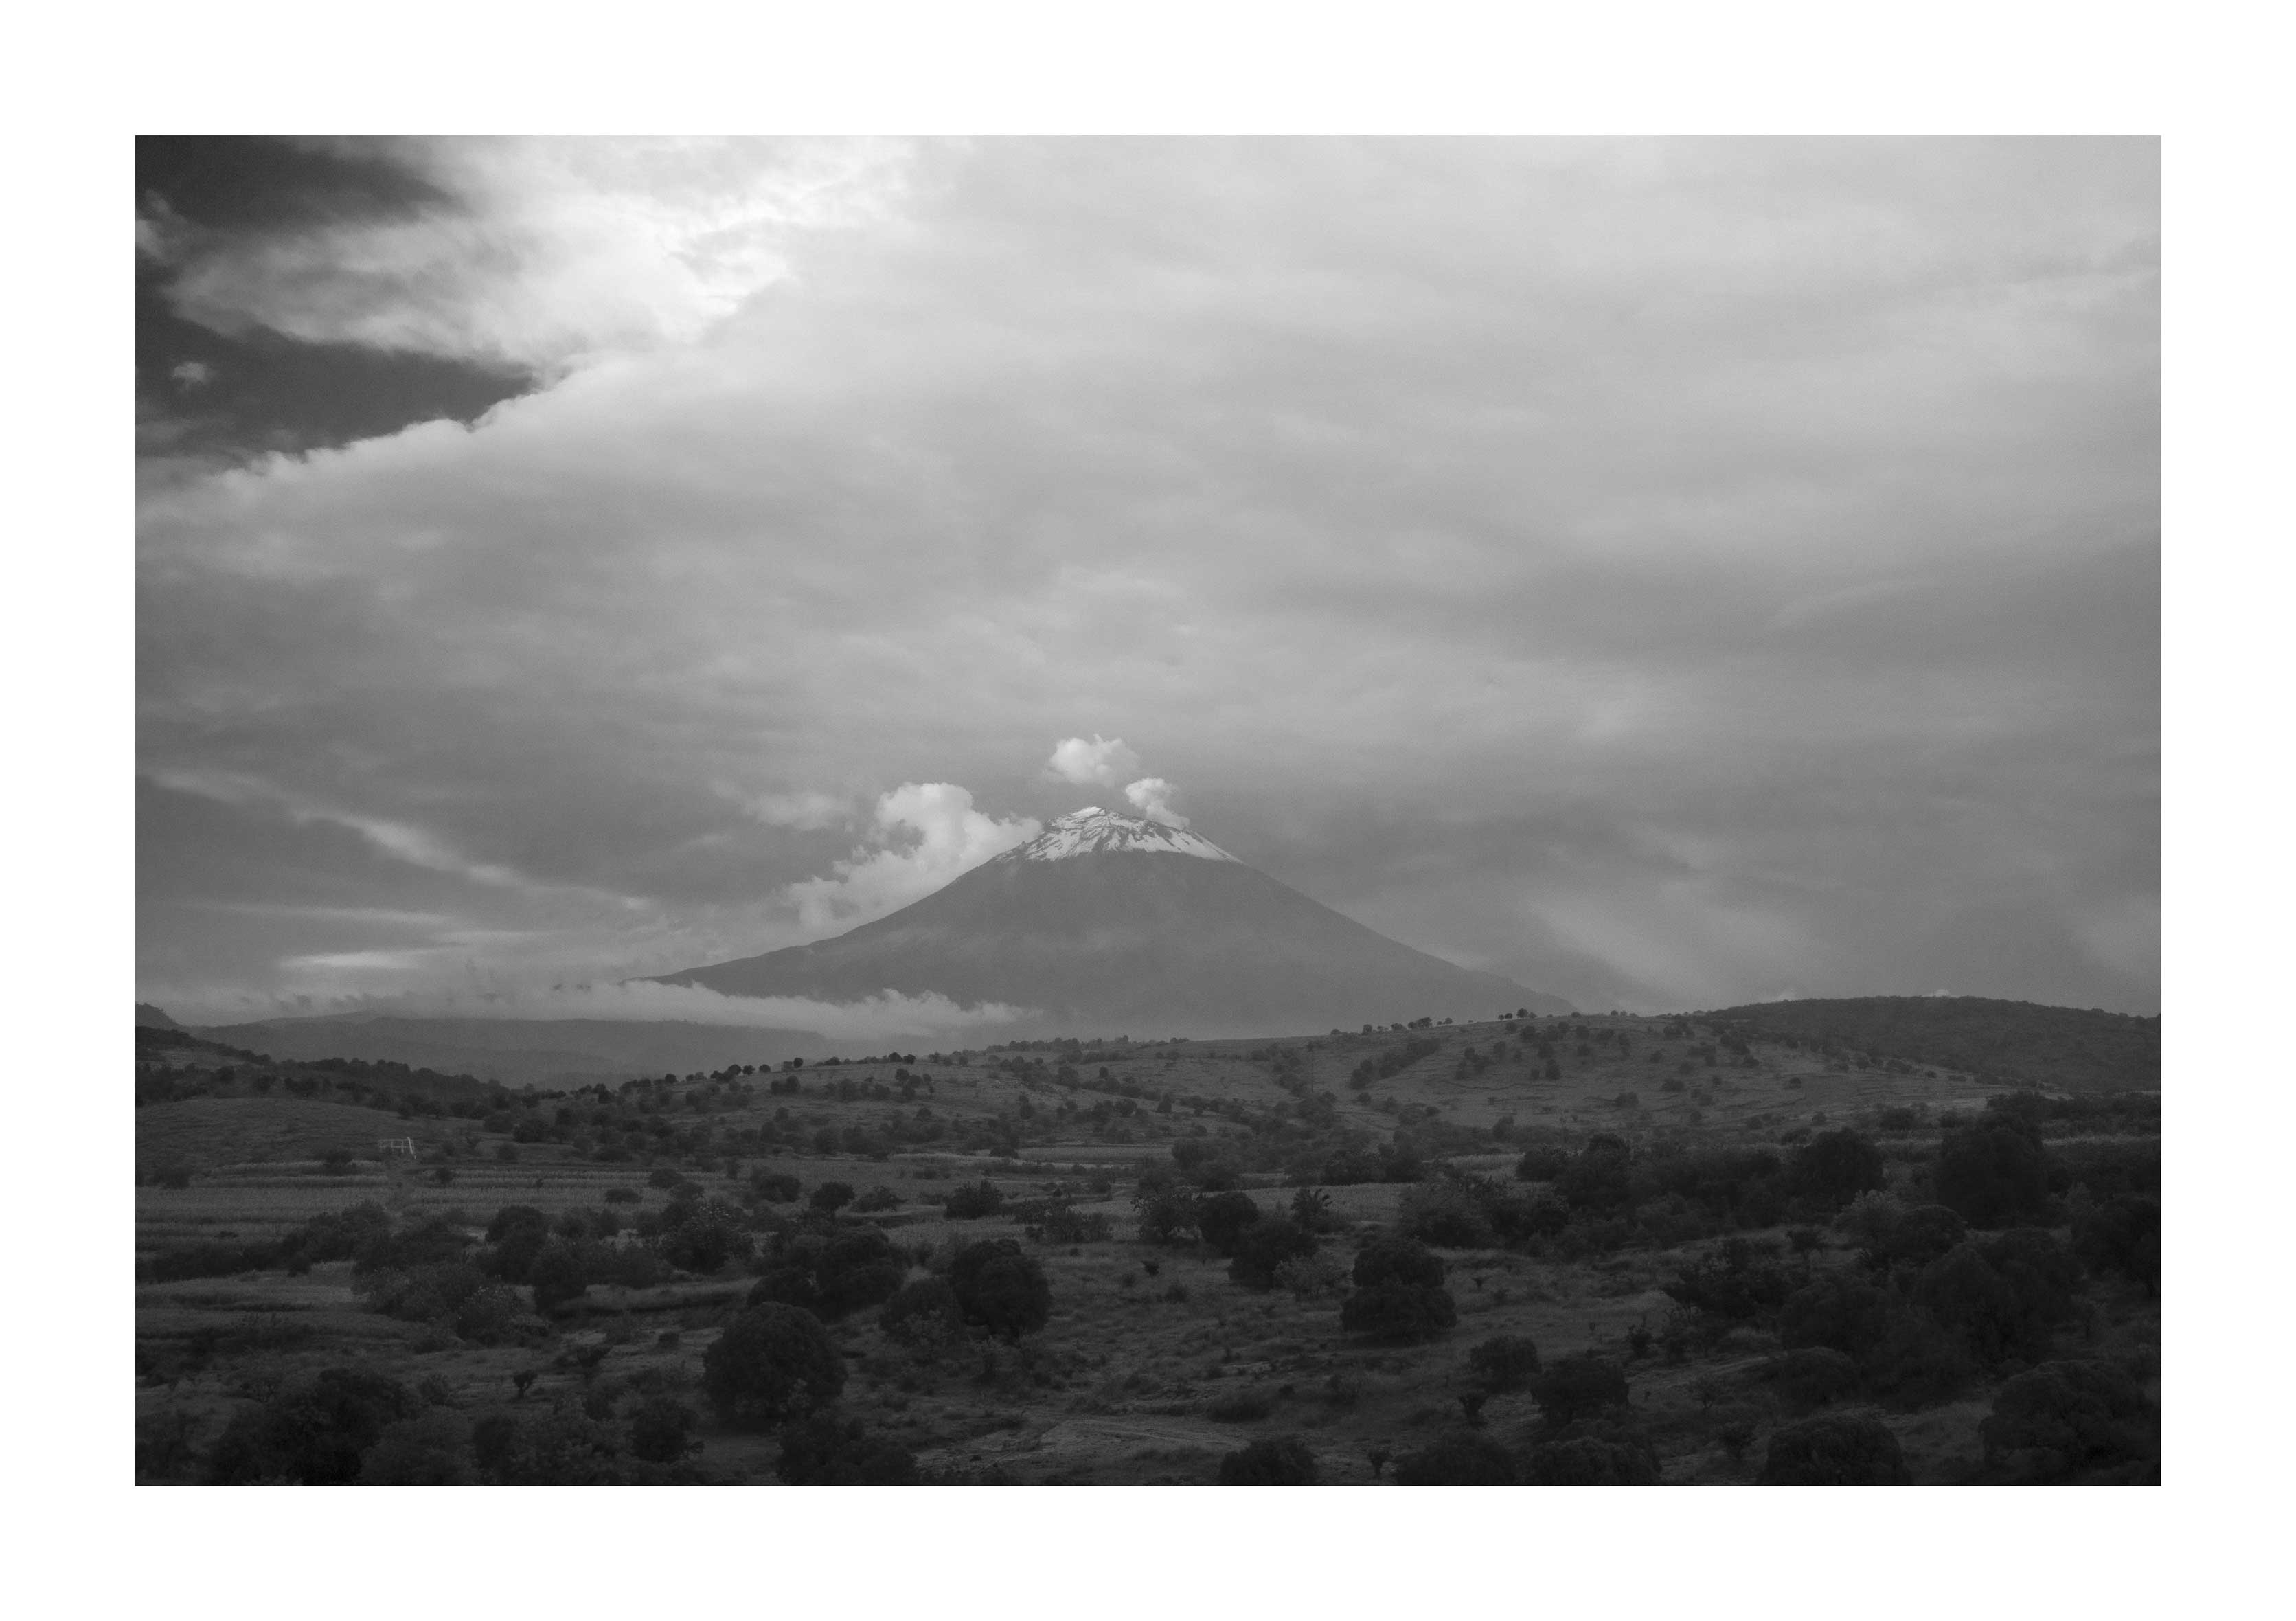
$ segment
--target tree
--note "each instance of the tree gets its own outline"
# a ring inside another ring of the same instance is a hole
[[[1629,1403],[1628,1387],[1622,1366],[1611,1359],[1588,1351],[1559,1359],[1546,1367],[1530,1380],[1530,1390],[1546,1422],[1556,1430]]]
[[[975,1183],[961,1184],[952,1189],[945,1199],[944,1212],[949,1220],[964,1220],[979,1219],[1001,1214],[1005,1202],[1004,1193],[995,1183],[984,1178]]]
[[[918,1467],[913,1453],[887,1437],[870,1434],[857,1420],[840,1423],[830,1414],[817,1413],[792,1421],[781,1431],[781,1451],[775,1465],[777,1478],[786,1484],[816,1486],[906,1486],[918,1484]]]
[[[1886,1166],[1879,1147],[1856,1132],[1845,1128],[1820,1134],[1793,1153],[1785,1170],[1789,1192],[1832,1212],[1841,1208],[1862,1193],[1886,1186]]]
[[[558,1306],[586,1294],[589,1280],[582,1257],[574,1246],[555,1240],[537,1250],[525,1273],[532,1290],[536,1312],[546,1316],[554,1312]]]
[[[410,1389],[397,1380],[359,1368],[331,1368],[288,1387],[259,1406],[242,1410],[226,1426],[209,1455],[209,1470],[212,1484],[233,1485],[273,1481],[308,1485],[344,1485],[357,1479],[365,1454],[390,1425],[415,1414],[421,1405]]]
[[[1231,1280],[1249,1288],[1265,1290],[1275,1287],[1280,1269],[1288,1262],[1314,1256],[1320,1247],[1316,1235],[1286,1216],[1267,1217],[1245,1226],[1237,1239],[1228,1273]]]
[[[1478,1386],[1488,1395],[1501,1395],[1523,1388],[1540,1369],[1540,1357],[1535,1343],[1529,1337],[1497,1335],[1483,1339],[1470,1351],[1468,1361],[1470,1373]]]
[[[1758,1483],[1767,1486],[1905,1486],[1912,1483],[1898,1438],[1879,1417],[1870,1413],[1827,1413],[1781,1428],[1772,1436]]]
[[[665,1465],[676,1463],[701,1445],[693,1434],[699,1420],[692,1410],[671,1396],[658,1393],[645,1398],[632,1411],[629,1420],[630,1451],[639,1461]]]
[[[776,1302],[749,1306],[729,1324],[704,1355],[704,1388],[723,1421],[750,1429],[771,1429],[829,1404],[842,1389],[846,1376],[844,1360],[819,1319],[803,1309]]]
[[[1660,1485],[1660,1470],[1657,1455],[1647,1441],[1620,1430],[1603,1434],[1578,1434],[1533,1447],[1528,1458],[1527,1484],[1538,1486],[1603,1486]]]
[[[2117,1273],[2144,1285],[2152,1294],[2159,1294],[2161,1269],[2161,1202],[2157,1198],[2123,1191],[2085,1208],[2076,1216],[2072,1230],[2076,1252],[2087,1265],[2099,1271]]]
[[[2086,1470],[2119,1466],[2125,1478],[2157,1479],[2160,1441],[2158,1410],[2127,1370],[2107,1363],[2054,1360],[2009,1379],[1995,1396],[1991,1413],[1980,1426],[1988,1469],[2009,1468],[2016,1477],[2039,1481],[2062,1481]]]
[[[852,1185],[842,1182],[830,1181],[818,1185],[810,1197],[809,1202],[813,1208],[832,1214],[845,1205],[852,1202],[857,1196]]]
[[[1513,1455],[1504,1446],[1484,1436],[1469,1432],[1447,1435],[1423,1448],[1395,1460],[1395,1480],[1401,1486],[1513,1486],[1520,1483],[1520,1472]]]
[[[878,1318],[881,1329],[888,1338],[924,1357],[934,1356],[962,1340],[964,1334],[964,1314],[955,1292],[944,1278],[924,1278],[905,1285],[886,1302]]]
[[[473,1484],[477,1475],[470,1448],[470,1424],[459,1414],[446,1409],[433,1409],[420,1415],[388,1426],[364,1456],[358,1484],[374,1486],[455,1486]]]
[[[2046,1152],[2031,1128],[2005,1121],[1987,1120],[1974,1126],[1948,1133],[1939,1148],[1933,1181],[1939,1202],[1956,1211],[1973,1227],[1993,1229],[2045,1217],[2048,1207],[2048,1174]]]
[[[1310,1486],[1317,1484],[1319,1469],[1314,1455],[1300,1438],[1287,1437],[1259,1438],[1241,1450],[1226,1453],[1219,1469],[1218,1484],[1225,1486]]]
[[[1050,1288],[1041,1264],[1023,1252],[1016,1240],[1004,1239],[973,1243],[959,1250],[950,1264],[948,1281],[967,1322],[979,1324],[1009,1343],[1016,1343],[1022,1335],[1041,1330],[1049,1320]]]
[[[1262,1220],[1262,1212],[1250,1196],[1239,1191],[1223,1191],[1198,1199],[1193,1221],[1203,1241],[1221,1257],[1234,1257],[1242,1231]]]
[[[1376,1338],[1406,1340],[1430,1338],[1454,1326],[1457,1320],[1456,1301],[1444,1285],[1445,1264],[1423,1244],[1406,1238],[1390,1236],[1375,1239],[1358,1252],[1352,1272],[1356,1290],[1341,1304],[1341,1324],[1345,1331],[1367,1333]]]

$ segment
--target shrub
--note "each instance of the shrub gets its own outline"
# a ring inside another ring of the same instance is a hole
[[[1221,1461],[1218,1483],[1224,1486],[1311,1486],[1318,1483],[1318,1467],[1313,1453],[1300,1438],[1285,1437],[1258,1439],[1241,1450],[1226,1453]]]
[[[1451,1181],[1415,1185],[1406,1193],[1398,1208],[1397,1227],[1406,1236],[1426,1244],[1448,1248],[1483,1248],[1490,1245],[1495,1235],[1480,1205],[1466,1189]]]
[[[230,1420],[209,1454],[209,1473],[211,1483],[230,1485],[272,1481],[307,1485],[348,1485],[358,1478],[365,1453],[377,1442],[387,1426],[416,1414],[420,1402],[406,1386],[384,1376],[358,1368],[332,1368],[291,1385],[259,1406],[243,1410]]]
[[[973,1243],[960,1249],[952,1260],[947,1279],[967,1322],[986,1327],[992,1334],[1010,1343],[1043,1328],[1049,1320],[1050,1289],[1044,1270],[1035,1259],[1024,1254],[1015,1241],[1008,1239]]]
[[[1546,1424],[1557,1430],[1629,1403],[1630,1397],[1623,1368],[1614,1360],[1589,1351],[1557,1359],[1529,1379],[1529,1390]]]
[[[1524,1388],[1541,1367],[1539,1355],[1533,1340],[1528,1337],[1495,1335],[1479,1343],[1469,1352],[1468,1365],[1472,1378],[1483,1391],[1494,1395],[1503,1394]]]
[[[1771,1438],[1758,1483],[1767,1486],[1899,1486],[1912,1484],[1897,1437],[1878,1417],[1869,1413],[1821,1414],[1779,1429]]]
[[[1896,1314],[1888,1293],[1860,1279],[1841,1273],[1826,1273],[1790,1295],[1780,1308],[1778,1329],[1781,1343],[1789,1349],[1815,1346],[1833,1349],[1863,1363],[1888,1339]]]
[[[745,1307],[705,1354],[703,1387],[722,1420],[748,1429],[771,1429],[835,1400],[847,1377],[843,1359],[818,1318],[805,1310],[775,1301]]]
[[[856,1212],[871,1213],[897,1208],[902,1201],[900,1194],[889,1186],[881,1183],[862,1193],[853,1203],[852,1208]]]
[[[1348,1280],[1348,1270],[1338,1258],[1320,1252],[1292,1257],[1279,1265],[1275,1272],[1275,1284],[1301,1301],[1314,1301],[1330,1298],[1340,1292]]]
[[[852,1202],[857,1194],[849,1183],[830,1180],[822,1183],[816,1188],[809,1200],[810,1207],[831,1215],[845,1205]]]
[[[1768,1258],[1746,1240],[1733,1236],[1715,1251],[1678,1270],[1675,1279],[1662,1287],[1670,1298],[1708,1316],[1731,1322],[1751,1322],[1780,1309],[1794,1289],[1795,1276]]]
[[[887,1300],[879,1315],[880,1327],[888,1338],[922,1355],[935,1355],[963,1339],[964,1329],[964,1312],[954,1290],[944,1278],[927,1278],[906,1284]]]
[[[1063,1199],[1047,1203],[1029,1216],[1023,1231],[1033,1240],[1056,1245],[1070,1245],[1110,1240],[1113,1235],[1110,1218],[1103,1213],[1079,1211]]]
[[[1237,1190],[1213,1194],[1197,1200],[1193,1222],[1203,1241],[1219,1256],[1234,1257],[1240,1236],[1246,1228],[1261,1221],[1262,1214],[1257,1203],[1249,1195]]]
[[[1320,1246],[1316,1236],[1286,1216],[1275,1216],[1247,1224],[1237,1240],[1228,1271],[1230,1280],[1249,1288],[1265,1290],[1275,1286],[1279,1270],[1288,1263],[1315,1256]]]
[[[2082,1210],[2072,1225],[2075,1251],[2083,1262],[2099,1271],[2116,1273],[2137,1281],[2156,1296],[2159,1292],[2161,1268],[2161,1202],[2156,1197],[2121,1192]]]
[[[1296,1191],[1290,1209],[1291,1220],[1305,1232],[1321,1233],[1332,1231],[1336,1224],[1332,1216],[1330,1196],[1319,1188],[1304,1185]]]
[[[1469,1432],[1447,1435],[1423,1448],[1399,1457],[1395,1463],[1395,1479],[1399,1486],[1513,1486],[1520,1483],[1520,1473],[1513,1455],[1504,1446],[1484,1436]]]
[[[475,1483],[476,1470],[470,1445],[470,1424],[459,1413],[436,1409],[388,1426],[364,1456],[358,1484],[372,1486],[459,1486]]]
[[[2140,1478],[2156,1475],[2160,1443],[2158,1410],[2127,1371],[2108,1363],[2086,1361],[2047,1362],[2005,1382],[1995,1396],[1991,1413],[1980,1426],[1988,1469],[2008,1468],[2021,1478],[2061,1482],[2087,1469],[2118,1465]]]
[[[677,1463],[701,1445],[693,1433],[700,1422],[696,1414],[681,1402],[666,1394],[658,1393],[645,1397],[632,1412],[629,1421],[629,1447],[633,1455],[643,1461],[666,1465]]]
[[[1948,1133],[1939,1148],[1932,1178],[1939,1202],[1958,1212],[1972,1227],[1994,1229],[2042,1217],[2046,1212],[2049,1178],[2046,1154],[2037,1137],[2012,1124],[1988,1120],[1968,1128]]]
[[[656,1243],[662,1259],[679,1270],[702,1275],[717,1273],[734,1261],[747,1258],[753,1249],[753,1240],[739,1210],[722,1199],[695,1203],[682,1200],[665,1208],[663,1229]]]
[[[535,1308],[540,1314],[550,1315],[560,1306],[586,1294],[590,1281],[582,1256],[573,1245],[554,1240],[539,1249],[524,1273],[532,1290]]]
[[[1344,1331],[1366,1333],[1376,1338],[1406,1340],[1430,1338],[1456,1324],[1456,1304],[1444,1285],[1445,1264],[1423,1244],[1405,1237],[1381,1237],[1359,1250],[1352,1271],[1355,1290],[1342,1304],[1341,1320]]]
[[[984,1177],[978,1183],[953,1187],[945,1198],[945,1214],[949,1219],[970,1220],[996,1216],[1003,1211],[1005,1200],[1002,1191]]]
[[[1983,1362],[1997,1362],[2012,1356],[2030,1362],[2046,1355],[2054,1326],[2070,1314],[2079,1272],[2071,1255],[2046,1232],[2025,1230],[2005,1233],[1988,1244],[1964,1243],[1923,1269],[1913,1292],[1913,1301]]]
[[[627,1204],[642,1202],[643,1196],[635,1189],[622,1186],[607,1188],[603,1197],[606,1205]]]
[[[1572,1209],[1607,1214],[1628,1208],[1634,1198],[1630,1173],[1631,1153],[1626,1143],[1614,1136],[1598,1133],[1554,1179],[1557,1190]]]
[[[1886,1167],[1881,1150],[1874,1142],[1847,1128],[1820,1134],[1793,1153],[1787,1164],[1785,1176],[1788,1191],[1831,1212],[1841,1208],[1863,1193],[1886,1186]]]
[[[1656,1486],[1661,1482],[1658,1456],[1647,1441],[1621,1433],[1608,1435],[1582,1434],[1533,1446],[1527,1460],[1527,1484],[1546,1486]]]
[[[1843,1352],[1825,1347],[1808,1346],[1784,1352],[1761,1367],[1761,1377],[1775,1383],[1789,1400],[1805,1405],[1822,1405],[1853,1393],[1860,1383],[1857,1364]]]
[[[839,1233],[823,1247],[814,1269],[819,1314],[831,1321],[860,1308],[887,1301],[900,1289],[907,1267],[882,1229],[866,1225],[855,1231]]]
[[[919,1469],[913,1453],[886,1437],[870,1434],[857,1420],[841,1423],[828,1414],[815,1414],[791,1422],[782,1430],[780,1453],[775,1466],[776,1477],[786,1484],[810,1486],[906,1486],[919,1484]]]
[[[752,1191],[759,1200],[770,1203],[791,1203],[798,1199],[800,1194],[800,1183],[795,1175],[785,1172],[771,1172],[761,1169],[752,1173],[750,1183]]]
[[[648,1185],[658,1190],[668,1190],[675,1187],[683,1180],[681,1173],[672,1167],[661,1167],[654,1169],[649,1173],[647,1179]]]
[[[1257,1422],[1272,1415],[1276,1404],[1275,1397],[1268,1391],[1254,1388],[1234,1392],[1217,1398],[1207,1408],[1207,1415],[1215,1421],[1233,1423]]]
[[[577,1410],[558,1410],[537,1418],[508,1420],[508,1429],[487,1434],[487,1452],[496,1459],[490,1472],[497,1484],[517,1486],[580,1486],[627,1484],[620,1437],[615,1429]],[[478,1427],[474,1426],[474,1445],[478,1439]]]

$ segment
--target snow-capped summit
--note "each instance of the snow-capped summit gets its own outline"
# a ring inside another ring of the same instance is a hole
[[[1132,851],[1176,854],[1223,862],[1238,859],[1199,835],[1160,823],[1092,806],[1057,818],[1037,838],[996,858],[999,861],[1055,861],[1080,856]]]

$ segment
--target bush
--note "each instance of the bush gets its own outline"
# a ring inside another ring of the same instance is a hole
[[[677,1463],[701,1445],[694,1434],[699,1423],[698,1416],[683,1403],[666,1394],[658,1393],[645,1397],[631,1412],[629,1421],[629,1451],[642,1461],[667,1465]]]
[[[1879,1147],[1849,1128],[1822,1133],[1794,1152],[1786,1167],[1785,1180],[1789,1192],[1830,1212],[1839,1210],[1863,1193],[1886,1186],[1886,1167]]]
[[[642,1202],[643,1197],[636,1189],[621,1186],[609,1187],[604,1192],[603,1198],[605,1205],[631,1204]]]
[[[1529,1380],[1530,1392],[1546,1424],[1557,1430],[1628,1404],[1631,1398],[1623,1369],[1616,1361],[1588,1351],[1561,1358],[1547,1365]]]
[[[676,1187],[682,1180],[682,1175],[673,1167],[662,1167],[654,1169],[649,1173],[647,1179],[648,1185],[658,1190],[667,1190]]]
[[[478,1477],[470,1445],[470,1425],[459,1413],[436,1409],[388,1426],[364,1456],[358,1484],[371,1486],[458,1486],[473,1484]]]
[[[2012,1124],[1988,1120],[1968,1128],[1948,1133],[1941,1143],[1932,1178],[1939,1202],[1956,1211],[1973,1227],[1993,1230],[2046,1216],[2050,1183],[2046,1156],[2037,1136]]]
[[[1422,1243],[1406,1238],[1382,1236],[1358,1252],[1353,1268],[1354,1291],[1341,1306],[1341,1323],[1344,1331],[1366,1333],[1376,1338],[1406,1340],[1430,1338],[1456,1324],[1456,1305],[1444,1283],[1445,1264]]]
[[[1242,1232],[1263,1218],[1259,1206],[1249,1195],[1237,1190],[1213,1194],[1198,1199],[1194,1213],[1194,1224],[1203,1242],[1222,1257],[1233,1257]]]
[[[1647,1441],[1620,1432],[1608,1435],[1582,1434],[1533,1446],[1528,1457],[1527,1484],[1546,1486],[1630,1486],[1660,1485],[1660,1470],[1657,1455]]]
[[[732,1262],[748,1258],[755,1244],[740,1211],[722,1199],[696,1203],[681,1200],[663,1209],[664,1226],[656,1243],[660,1255],[671,1267],[702,1276],[717,1273]]]
[[[1493,1241],[1493,1230],[1480,1205],[1466,1189],[1453,1182],[1416,1184],[1406,1193],[1398,1207],[1397,1229],[1406,1236],[1429,1245],[1459,1248],[1488,1247]]]
[[[1831,1347],[1810,1346],[1788,1351],[1765,1364],[1760,1371],[1763,1378],[1775,1383],[1788,1399],[1802,1405],[1822,1405],[1854,1393],[1861,1380],[1857,1365],[1849,1355]]]
[[[790,1203],[798,1200],[801,1191],[800,1181],[794,1175],[760,1170],[752,1173],[750,1182],[750,1188],[758,1199],[770,1203]]]
[[[723,1421],[750,1429],[771,1429],[832,1402],[842,1389],[846,1375],[844,1361],[819,1319],[808,1311],[775,1301],[745,1307],[704,1355],[704,1388]]]
[[[786,1484],[809,1486],[909,1486],[920,1483],[917,1463],[913,1453],[887,1437],[870,1434],[857,1420],[842,1423],[824,1413],[792,1421],[781,1431],[781,1450],[775,1467],[777,1478]]]
[[[817,1186],[808,1200],[811,1208],[831,1214],[854,1200],[856,1192],[849,1183],[830,1180]]]
[[[2037,1229],[2010,1232],[1987,1244],[1964,1243],[1923,1269],[1913,1292],[1913,1302],[1983,1362],[1995,1363],[2012,1357],[2032,1363],[2047,1355],[2053,1328],[2070,1314],[2079,1281],[2077,1262],[2052,1234]]]
[[[2047,1362],[2005,1382],[1996,1395],[1990,1415],[1980,1424],[1987,1467],[2035,1481],[2062,1482],[2084,1470],[2116,1465],[2135,1478],[2158,1478],[2159,1411],[2127,1371],[2109,1363],[2084,1361]]]
[[[1631,1206],[1634,1195],[1630,1174],[1631,1154],[1625,1142],[1606,1134],[1596,1134],[1554,1180],[1557,1190],[1574,1211],[1585,1210],[1597,1214],[1611,1214]]]
[[[871,1213],[895,1208],[902,1202],[901,1195],[889,1186],[881,1183],[862,1193],[853,1203],[852,1208],[857,1213]]]
[[[1291,1262],[1315,1256],[1320,1248],[1317,1237],[1286,1216],[1275,1216],[1247,1224],[1237,1240],[1228,1271],[1230,1280],[1249,1288],[1265,1290],[1275,1286],[1280,1269]]]
[[[1864,1364],[1887,1341],[1897,1315],[1889,1294],[1864,1280],[1841,1273],[1825,1273],[1788,1297],[1781,1307],[1777,1327],[1782,1345],[1790,1349],[1816,1346],[1830,1348]]]
[[[1878,1417],[1869,1413],[1821,1414],[1780,1429],[1772,1436],[1758,1483],[1767,1486],[1900,1486],[1912,1484],[1897,1437]]]
[[[209,1454],[209,1474],[211,1484],[231,1485],[276,1482],[307,1485],[345,1485],[358,1479],[364,1456],[390,1424],[415,1416],[421,1403],[404,1384],[358,1368],[332,1368],[291,1385],[259,1406],[242,1410],[230,1420]]]
[[[832,1321],[850,1312],[890,1299],[901,1287],[907,1267],[882,1229],[866,1225],[855,1231],[838,1233],[823,1247],[815,1268],[819,1314]]]
[[[944,1278],[927,1278],[904,1285],[885,1304],[879,1316],[880,1327],[888,1338],[920,1354],[935,1355],[962,1340],[964,1331],[964,1312],[954,1290]]]
[[[1213,1400],[1207,1408],[1207,1416],[1218,1422],[1238,1423],[1258,1422],[1271,1416],[1276,1404],[1276,1397],[1266,1390],[1252,1388],[1230,1393]]]
[[[1114,1236],[1110,1218],[1103,1213],[1079,1211],[1063,1199],[1048,1202],[1029,1216],[1023,1230],[1030,1240],[1054,1245],[1070,1245],[1107,1241]]]
[[[1513,1173],[1517,1180],[1530,1182],[1553,1182],[1562,1175],[1570,1164],[1570,1156],[1560,1148],[1540,1145],[1527,1149],[1519,1160]]]
[[[1314,1455],[1302,1440],[1296,1437],[1268,1437],[1256,1440],[1240,1451],[1226,1453],[1220,1463],[1218,1484],[1225,1486],[1312,1486],[1318,1483],[1318,1468]]]
[[[956,1220],[971,1220],[996,1216],[1003,1211],[1005,1201],[1002,1191],[984,1177],[975,1183],[959,1185],[951,1189],[946,1198],[944,1208],[947,1218]]]
[[[986,1327],[991,1334],[1014,1344],[1022,1335],[1041,1330],[1049,1320],[1050,1289],[1042,1265],[1022,1252],[1016,1241],[1008,1239],[973,1243],[959,1250],[950,1264],[948,1281],[967,1322]]]
[[[484,1455],[496,1459],[489,1474],[498,1484],[515,1486],[580,1486],[627,1484],[629,1475],[622,1461],[622,1441],[617,1429],[577,1410],[560,1410],[535,1419],[508,1420],[506,1429],[488,1431]],[[479,1426],[473,1426],[474,1446],[479,1442]]]
[[[1502,1445],[1486,1437],[1472,1433],[1455,1433],[1438,1439],[1428,1446],[1399,1457],[1395,1462],[1395,1480],[1402,1486],[1514,1486],[1521,1482],[1514,1456]]]
[[[2157,1198],[2122,1192],[2086,1208],[2075,1219],[2072,1236],[2076,1253],[2082,1261],[2097,1271],[2117,1273],[2144,1285],[2152,1294],[2159,1294],[2161,1269],[2161,1203]]]
[[[1540,1369],[1540,1357],[1535,1344],[1529,1337],[1496,1335],[1481,1341],[1470,1351],[1467,1363],[1473,1380],[1480,1388],[1489,1395],[1504,1394],[1524,1388]]]
[[[546,1317],[560,1306],[586,1294],[590,1281],[583,1257],[574,1246],[560,1241],[551,1241],[537,1253],[524,1273],[532,1290],[535,1310]]]

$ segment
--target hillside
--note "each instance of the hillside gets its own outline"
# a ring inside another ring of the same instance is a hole
[[[2160,1019],[1975,997],[1876,996],[1860,998],[1803,1000],[1737,1006],[1693,1015],[1744,1036],[1814,1043],[1905,1061],[1970,1072],[2041,1088],[2068,1091],[2158,1090],[2161,1081]]]
[[[638,1075],[717,1068],[732,1062],[774,1062],[783,1057],[823,1050],[821,1039],[801,1032],[669,1021],[555,1020],[424,1018],[362,1015],[277,1019],[201,1029],[203,1037],[291,1061],[337,1058],[386,1061],[466,1074],[506,1085],[570,1086]]]

